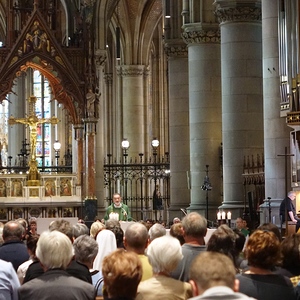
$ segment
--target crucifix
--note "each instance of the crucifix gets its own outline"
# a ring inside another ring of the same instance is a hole
[[[39,178],[38,174],[36,156],[36,149],[37,131],[38,125],[45,123],[56,124],[59,122],[58,118],[54,116],[50,118],[38,118],[35,113],[35,107],[37,99],[35,96],[30,96],[28,100],[29,106],[29,113],[28,117],[22,118],[14,118],[12,115],[9,119],[7,124],[12,125],[19,123],[29,126],[30,132],[30,152],[29,169],[29,173],[28,180],[36,180]]]
[[[285,157],[285,194],[287,198],[288,192],[288,157],[294,156],[294,154],[288,154],[287,149],[287,147],[285,147],[285,153],[283,154],[279,154],[276,156],[281,156]],[[287,201],[285,204],[285,219],[286,229],[285,234],[287,237],[288,233],[288,216],[287,205]]]

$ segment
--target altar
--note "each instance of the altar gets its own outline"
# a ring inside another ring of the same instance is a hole
[[[81,187],[77,183],[77,176],[74,174],[61,173],[63,174],[40,173],[40,185],[34,186],[27,186],[27,174],[0,174],[0,221],[5,222],[9,220],[20,218],[28,219],[32,217],[41,218],[74,217],[78,217],[80,208],[82,209],[83,205],[81,193]]]

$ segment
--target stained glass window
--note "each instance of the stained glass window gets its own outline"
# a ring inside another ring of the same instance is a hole
[[[37,70],[33,70],[33,88],[34,94],[37,98],[36,105],[36,110],[35,112],[38,118],[50,118],[51,116],[50,90],[49,83],[46,77],[45,77]],[[38,126],[36,154],[39,167],[42,166],[44,158],[44,166],[51,166],[51,128],[50,124],[45,123]]]

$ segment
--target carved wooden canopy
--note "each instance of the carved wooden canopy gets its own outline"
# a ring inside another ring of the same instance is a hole
[[[53,96],[58,102],[64,105],[64,107],[69,113],[73,124],[80,123],[84,116],[85,102],[84,94],[85,88],[84,68],[85,70],[84,54],[84,50],[80,48],[71,49],[60,45],[48,25],[45,19],[36,6],[17,39],[10,49],[4,47],[0,49],[0,101],[1,103],[12,90],[14,79],[20,75],[29,68],[39,70],[48,80],[52,90]]]

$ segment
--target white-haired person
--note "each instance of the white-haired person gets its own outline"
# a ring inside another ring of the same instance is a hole
[[[60,299],[69,300],[84,300],[95,299],[95,289],[92,285],[79,279],[69,275],[66,271],[67,266],[71,262],[74,252],[71,240],[64,234],[56,230],[51,232],[46,231],[41,234],[37,245],[36,254],[44,270],[44,274],[24,284],[18,289],[19,300],[33,300],[31,299],[48,300]]]
[[[153,269],[153,277],[140,283],[138,289],[136,300],[155,300],[159,299],[170,300],[184,300],[192,297],[192,289],[190,283],[184,282],[171,278],[170,274],[177,266],[182,257],[182,251],[180,243],[176,238],[167,235],[154,239],[147,248],[147,255],[150,263]]]
[[[193,290],[193,300],[239,300],[254,299],[237,292],[239,288],[239,282],[236,278],[236,270],[232,260],[223,253],[206,251],[207,252],[200,253],[194,260],[190,270],[190,280]]]
[[[164,226],[158,223],[155,223],[149,230],[149,241],[151,242],[156,238],[166,235],[166,230]]]

